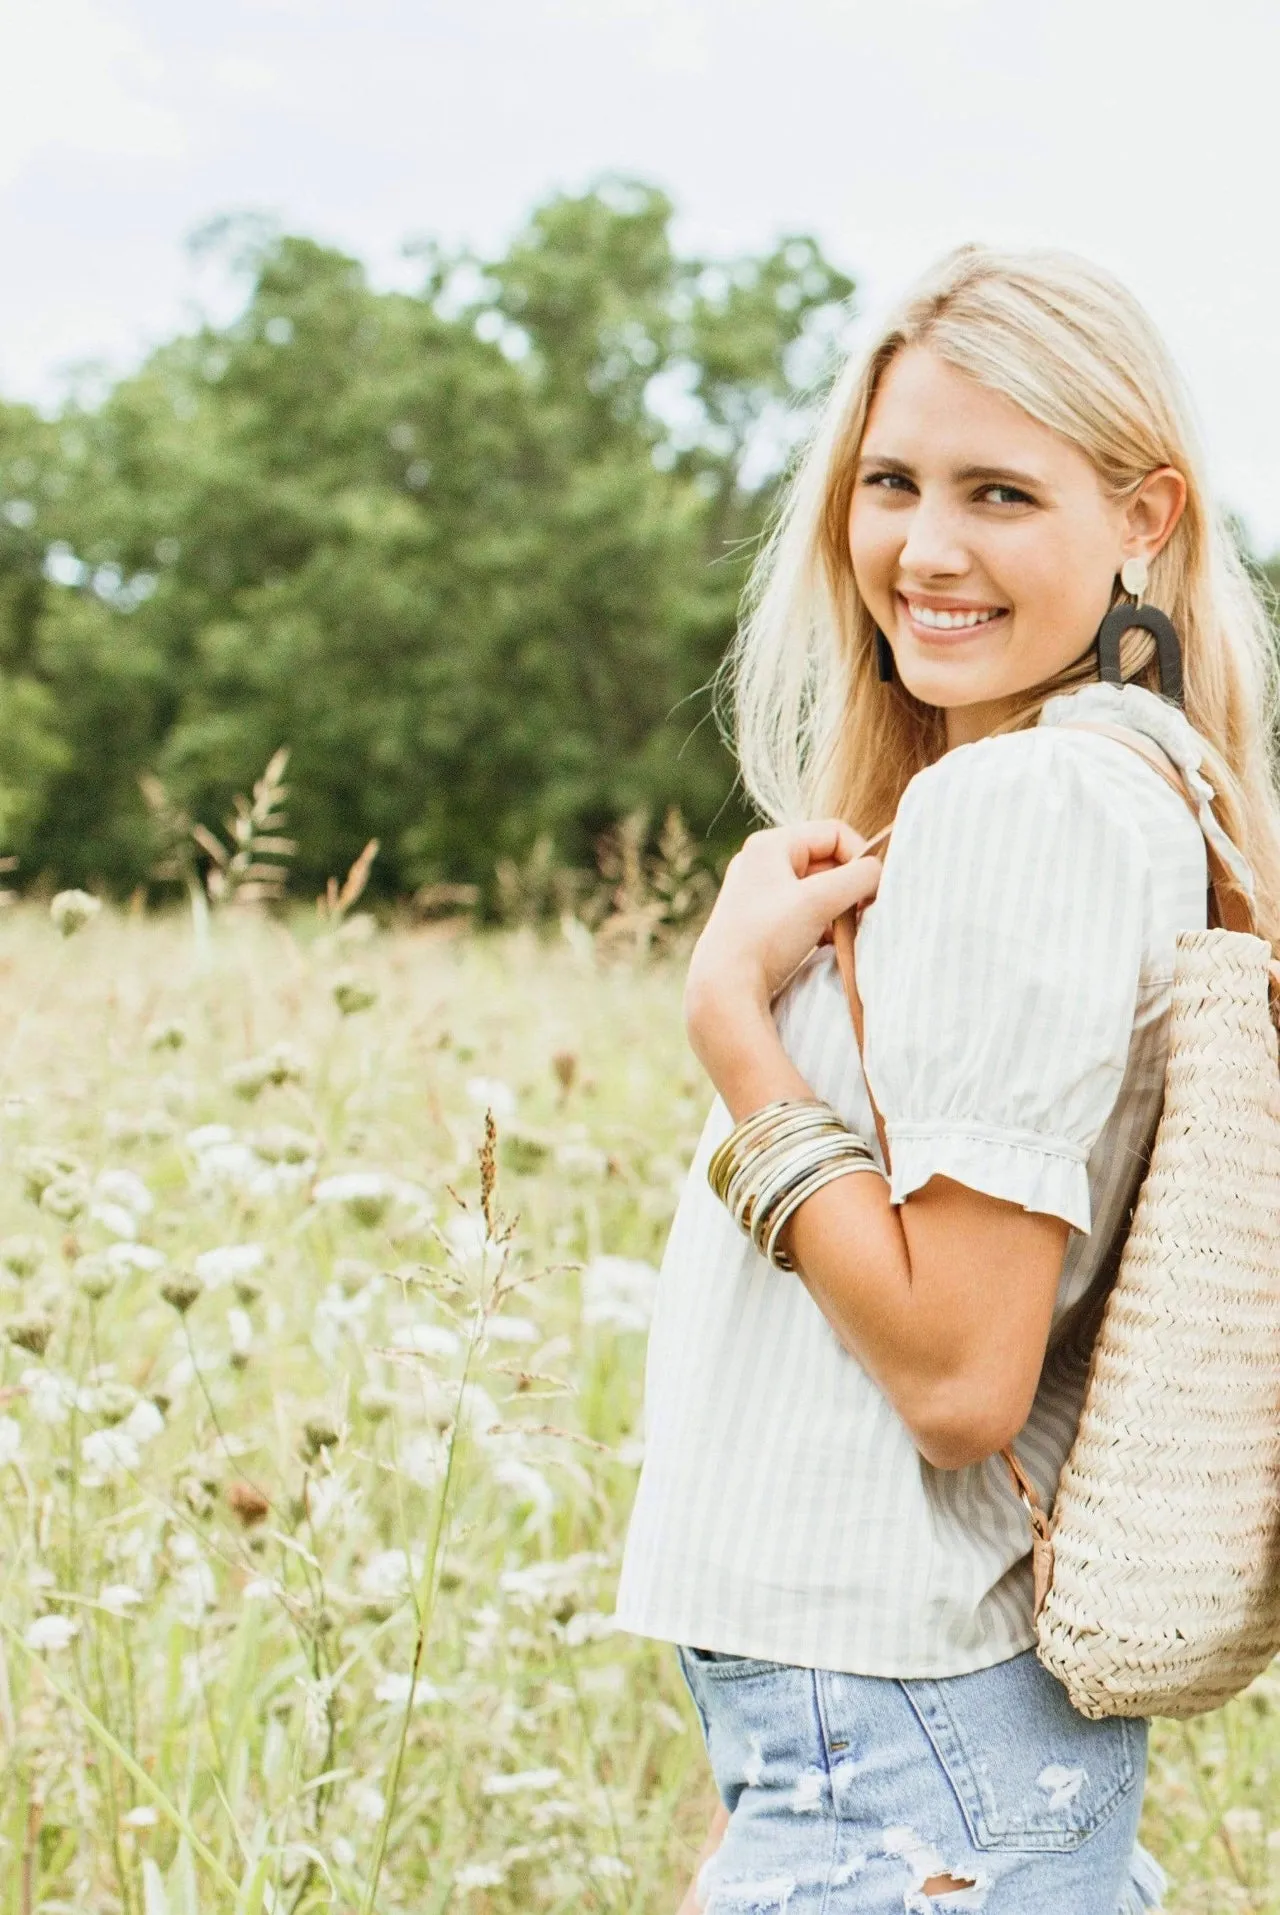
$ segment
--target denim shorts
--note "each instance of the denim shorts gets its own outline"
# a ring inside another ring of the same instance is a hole
[[[703,1868],[697,1887],[707,1915],[1060,1915],[1134,1915],[1159,1907],[1165,1884],[1159,1866],[1136,1842],[1146,1769],[1147,1723],[1122,1717],[1089,1722],[1071,1707],[1062,1688],[1030,1650],[979,1672],[940,1679],[866,1677],[681,1648],[677,1653],[704,1730],[713,1776],[731,1819],[721,1848]],[[955,1886],[925,1894],[923,1884],[943,1875]]]

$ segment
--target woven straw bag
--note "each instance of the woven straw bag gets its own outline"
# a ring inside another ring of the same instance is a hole
[[[1177,934],[1162,1113],[1131,1221],[1088,1295],[1055,1334],[1051,1353],[1089,1365],[1082,1417],[1059,1482],[1051,1522],[1012,1451],[1002,1452],[1032,1524],[1038,1656],[1081,1714],[1189,1717],[1220,1706],[1263,1670],[1280,1649],[1280,1066],[1272,1000],[1280,989],[1280,970],[1213,846],[1207,843],[1212,891],[1211,928]],[[861,1052],[862,1010],[854,970],[854,913],[834,926],[834,942]],[[1140,753],[1196,809],[1176,770],[1150,740],[1121,728],[1090,724]],[[878,1136],[888,1165],[884,1126],[873,1099]]]

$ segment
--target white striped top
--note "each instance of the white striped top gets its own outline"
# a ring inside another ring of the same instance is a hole
[[[890,1138],[892,1202],[901,1202],[936,1173],[1071,1223],[1054,1322],[1089,1286],[1140,1183],[1160,1113],[1175,932],[1207,922],[1204,840],[1184,802],[1121,742],[1063,726],[1089,719],[1146,730],[1183,766],[1202,805],[1201,742],[1180,712],[1143,689],[1092,686],[1050,701],[1035,729],[958,747],[913,778],[901,803],[877,899],[864,913],[856,943],[868,1069]],[[846,1351],[798,1278],[772,1268],[739,1232],[705,1180],[708,1158],[733,1125],[718,1095],[707,1118],[664,1251],[646,1370],[644,1460],[616,1598],[619,1624],[642,1635],[804,1666],[908,1677],[955,1675],[1006,1659],[1034,1642],[1028,1524],[999,1459],[950,1473],[928,1465],[880,1389]],[[805,960],[773,1005],[782,1042],[807,1082],[879,1151],[844,992],[831,946]],[[1080,1415],[1081,1366],[1055,1363],[1052,1351],[1017,1450],[1048,1506]]]

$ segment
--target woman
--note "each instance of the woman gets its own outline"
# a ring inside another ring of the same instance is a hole
[[[1162,1873],[1136,1842],[1146,1760],[1146,1723],[1080,1718],[1035,1656],[1029,1528],[997,1452],[1011,1442],[1047,1505],[1076,1428],[1084,1384],[1063,1320],[1078,1324],[1105,1287],[1160,1113],[1174,935],[1206,923],[1205,841],[1189,806],[1123,742],[1079,727],[1100,722],[1145,734],[1174,762],[1272,942],[1280,931],[1280,841],[1268,746],[1274,692],[1268,624],[1228,533],[1210,508],[1187,400],[1151,321],[1111,277],[1070,255],[960,248],[925,278],[868,354],[840,376],[786,501],[732,659],[739,755],[746,789],[771,823],[734,858],[689,968],[684,1007],[690,1039],[717,1092],[667,1243],[648,1357],[645,1457],[618,1593],[621,1624],[678,1645],[722,1800],[684,1910],[719,1915],[986,1911],[988,1915],[1116,1915],[1159,1905]],[[1098,629],[1110,609],[1140,595],[1172,618],[1185,672],[1185,714],[1147,631],[1126,629],[1118,683],[1099,683]],[[829,936],[836,916],[862,903],[856,969],[865,1015],[865,1081]],[[808,1148],[818,1171],[768,1175],[761,1138],[783,1122],[771,1163]],[[731,1212],[749,1188],[773,1235],[752,1241]],[[863,846],[893,819],[884,867]],[[886,1178],[867,1081],[884,1121],[891,1168]]]

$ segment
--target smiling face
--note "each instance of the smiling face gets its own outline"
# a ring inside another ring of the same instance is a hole
[[[946,711],[948,745],[986,734],[1016,696],[1050,679],[1085,653],[1112,600],[1115,577],[1127,555],[1152,556],[1172,530],[1185,498],[1185,484],[1171,468],[1160,468],[1127,502],[1108,499],[1092,461],[1078,448],[1007,399],[961,373],[924,345],[901,350],[886,370],[868,416],[854,480],[848,533],[854,576],[861,598],[892,645],[898,677],[915,698]]]

